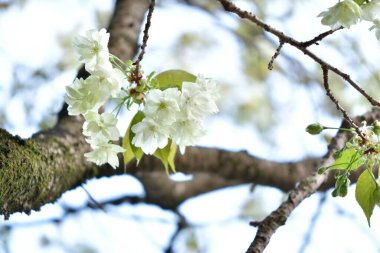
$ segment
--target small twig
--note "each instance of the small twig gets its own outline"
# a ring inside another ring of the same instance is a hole
[[[186,228],[190,226],[189,225],[186,220],[186,219],[182,214],[177,211],[175,211],[178,217],[177,226],[175,231],[172,235],[168,244],[167,248],[165,249],[165,253],[173,253],[174,251],[173,249],[174,243],[181,231]]]
[[[279,56],[281,49],[284,44],[285,43],[281,40],[280,39],[280,43],[276,50],[274,55],[272,57],[269,63],[268,64],[268,68],[269,70],[273,70],[273,64],[275,59]]]
[[[318,35],[312,39],[308,41],[302,42],[301,45],[306,48],[314,44],[319,45],[319,42],[323,40],[326,37],[341,29],[343,29],[343,27],[339,27],[339,28],[333,30],[329,30],[325,32]]]
[[[259,225],[263,222],[259,221],[252,221],[248,224],[251,226],[256,227],[261,226]]]
[[[105,210],[103,206],[97,201],[93,198],[93,197],[82,184],[81,187],[85,192],[88,196],[92,203],[99,209],[104,211],[105,213]]]
[[[322,66],[323,76],[323,83],[326,93],[326,94],[330,99],[336,106],[337,109],[342,112],[344,119],[346,119],[351,126],[355,128],[355,130],[362,139],[364,140],[365,138],[359,128],[349,116],[346,110],[341,106],[336,98],[335,98],[330,89],[328,79],[328,71],[329,71],[326,66]]]
[[[139,75],[140,67],[140,63],[142,60],[145,53],[145,51],[149,37],[149,29],[151,25],[151,20],[155,5],[155,0],[151,0],[150,3],[147,16],[147,19],[143,33],[143,35],[144,33],[141,47],[141,50],[136,60],[133,64],[135,67],[134,75],[137,79],[137,84],[139,84],[138,77],[139,79],[140,73]]]
[[[131,195],[133,196],[122,196],[118,198],[112,199],[107,200],[103,201],[96,206],[91,202],[85,204],[78,207],[74,207],[68,206],[62,203],[61,202],[60,206],[63,210],[63,214],[58,217],[50,217],[45,219],[35,220],[28,222],[21,222],[23,223],[15,222],[17,223],[10,222],[0,225],[0,230],[2,226],[3,227],[13,228],[20,227],[26,227],[39,226],[43,224],[54,223],[60,223],[62,222],[71,215],[90,209],[97,210],[99,209],[98,206],[115,205],[120,205],[124,203],[128,203],[133,205],[141,203],[146,203],[146,199],[142,197],[135,195],[137,196]]]

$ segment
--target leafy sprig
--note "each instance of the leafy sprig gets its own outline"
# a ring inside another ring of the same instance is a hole
[[[360,130],[364,139],[357,134],[353,129],[325,127],[318,123],[311,124],[305,130],[311,134],[317,134],[326,129],[339,129],[343,131],[348,131],[353,133],[353,137],[348,141],[346,142],[345,146],[333,154],[334,159],[334,163],[328,166],[319,168],[317,173],[321,174],[326,172],[336,170],[335,180],[336,178],[335,188],[332,193],[332,197],[346,197],[350,183],[349,177],[352,172],[358,170],[364,166],[364,170],[359,177],[357,183],[355,191],[355,196],[357,201],[364,213],[370,227],[370,219],[376,205],[380,204],[380,191],[379,178],[374,175],[373,171],[380,163],[380,121],[375,121],[369,126],[367,126],[366,122],[363,122]]]

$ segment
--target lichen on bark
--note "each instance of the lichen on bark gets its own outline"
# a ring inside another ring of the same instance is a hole
[[[13,136],[1,128],[0,135],[3,144],[0,148],[0,214],[4,214],[6,218],[12,213],[17,212],[23,212],[28,213],[32,210],[38,210],[43,204],[55,201],[64,192],[80,184],[90,177],[94,176],[95,172],[94,166],[84,160],[83,154],[88,149],[87,145],[83,145],[83,140],[65,132],[59,136],[54,135],[50,132],[46,132],[32,139],[24,140],[17,136]]]
[[[49,179],[49,173],[46,173],[43,169],[46,165],[48,158],[41,148],[30,140],[24,140],[17,136],[13,136],[4,130],[0,128],[0,138],[2,141],[2,145],[0,148],[0,213],[4,214],[6,217],[15,210],[29,212],[35,204],[29,200],[33,197],[34,201],[39,203],[46,190]]]

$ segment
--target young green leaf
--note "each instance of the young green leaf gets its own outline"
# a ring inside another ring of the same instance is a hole
[[[366,0],[354,0],[360,7],[365,1]]]
[[[160,73],[155,76],[155,78],[158,84],[159,89],[164,90],[168,88],[172,88],[177,87],[175,88],[181,89],[183,81],[184,82],[192,82],[192,83],[196,82],[196,76],[192,74],[182,70],[169,70]]]
[[[377,188],[377,186],[373,178],[372,172],[370,170],[366,169],[359,177],[357,183],[355,192],[355,196],[357,201],[358,202],[367,218],[368,224],[370,227],[370,220],[375,204],[375,192]]]
[[[174,161],[177,151],[177,145],[174,143],[172,143],[171,146],[168,157],[168,161],[169,165],[174,173],[176,173],[175,163]]]
[[[131,142],[135,134],[131,131],[131,127],[142,120],[144,117],[144,115],[140,110],[132,119],[123,139],[122,144],[123,148],[127,150],[123,153],[124,157],[124,164],[127,165],[132,159],[136,158],[138,163],[140,161],[143,155],[143,153],[142,149],[134,146]]]
[[[328,170],[330,168],[328,167],[322,167],[318,168],[317,172],[318,174],[322,174]]]
[[[355,170],[366,162],[366,157],[362,155],[363,151],[360,149],[353,148],[349,148],[335,153],[334,156],[336,159],[333,165],[329,166],[327,170]]]
[[[167,174],[169,174],[169,166],[173,172],[176,172],[174,161],[177,148],[177,145],[170,140],[169,140],[168,144],[162,149],[157,149],[153,155],[157,158],[160,159],[164,166]]]

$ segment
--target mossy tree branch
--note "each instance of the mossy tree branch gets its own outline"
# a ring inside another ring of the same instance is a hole
[[[60,126],[46,132],[39,133],[29,140],[23,140],[19,137],[8,134],[5,130],[1,130],[0,166],[0,213],[8,215],[15,212],[37,210],[44,204],[54,202],[62,193],[79,185],[90,178],[124,174],[124,168],[114,170],[109,166],[97,167],[84,159],[83,153],[88,152],[88,147],[85,143],[81,133],[81,124],[75,124],[69,117],[62,121]],[[224,187],[246,183],[253,183],[272,186],[286,191],[292,188],[300,181],[314,172],[317,164],[328,160],[316,159],[306,159],[302,161],[291,163],[278,163],[257,158],[244,152],[232,152],[224,150],[192,147],[187,149],[185,156],[176,156],[176,163],[180,171],[194,175],[194,180],[185,182],[176,182],[169,180],[159,160],[153,157],[144,157],[137,168],[133,162],[127,166],[126,172],[139,178],[146,189],[146,201],[160,206],[164,208],[176,209],[180,203],[189,198],[200,194]],[[376,119],[380,119],[380,110],[376,110],[356,119],[357,123],[363,120],[370,122]],[[344,134],[339,134],[332,143],[342,143],[349,137]],[[321,188],[326,189],[334,185],[332,174]],[[337,147],[330,146],[329,150],[333,150]],[[354,175],[352,182],[358,177]]]

